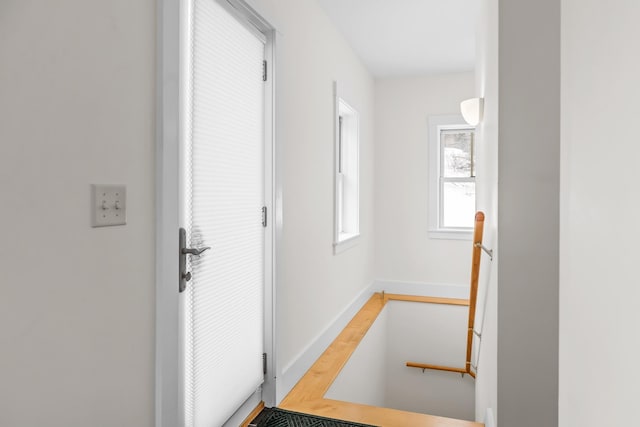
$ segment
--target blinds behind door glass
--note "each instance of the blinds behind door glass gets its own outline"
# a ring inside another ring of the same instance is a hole
[[[264,203],[264,90],[262,78],[264,42],[214,0],[193,0],[192,23],[190,113],[191,131],[189,153],[190,185],[188,207],[188,233],[191,247],[209,246],[213,248],[199,257],[191,257],[192,280],[188,283],[185,355],[185,405],[187,426],[221,426],[262,383],[263,322],[264,232],[261,222],[261,209]]]

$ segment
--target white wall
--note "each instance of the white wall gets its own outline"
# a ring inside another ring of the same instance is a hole
[[[442,416],[470,420],[474,420],[474,380],[468,375],[463,378],[457,373],[416,369],[405,367],[408,361],[465,368],[466,336],[468,307],[398,301],[389,301],[348,361],[327,393],[326,398]]]
[[[433,239],[428,238],[428,198],[429,190],[428,157],[428,115],[459,114],[459,102],[474,95],[474,74],[470,72],[407,78],[384,78],[376,80],[375,118],[376,180],[375,210],[376,214],[376,258],[375,274],[378,279],[396,280],[412,282],[469,284],[471,248],[470,241]]]
[[[478,205],[487,215],[485,244],[497,251],[493,263],[481,272],[478,320],[482,330],[476,390],[476,419],[484,420],[488,409],[496,413],[498,426],[557,426],[558,342],[558,261],[559,163],[560,17],[559,0],[499,2],[495,0],[483,0],[479,30],[477,68],[477,95],[485,97],[485,116],[479,131],[480,145],[478,170],[480,175]]]
[[[477,128],[478,166],[477,189],[477,208],[485,213],[485,218],[483,242],[485,246],[494,250],[493,261],[483,252],[481,262],[475,327],[482,335],[481,342],[474,334],[474,358],[477,353],[476,398],[476,420],[485,422],[485,415],[488,408],[497,409],[497,320],[498,284],[497,269],[499,254],[497,246],[498,212],[498,55],[498,0],[482,0],[477,35],[476,64],[476,96],[484,97],[484,118]]]
[[[498,401],[497,426],[550,427],[558,425],[558,373],[559,207],[560,101],[560,0],[512,0],[499,2],[499,132],[498,199],[500,261],[498,265]],[[590,330],[580,325],[582,332]]]
[[[283,165],[284,225],[282,269],[277,292],[277,329],[278,375],[290,365],[373,280],[373,201],[374,177],[373,116],[374,80],[314,0],[255,0],[255,4],[278,29],[277,52],[277,98],[278,141],[284,153]],[[357,246],[337,255],[333,255],[334,179],[334,115],[333,80],[338,80],[343,98],[358,111],[360,118],[360,236]]]
[[[565,427],[613,425],[631,425],[637,423],[637,386],[640,381],[640,373],[636,368],[639,347],[636,340],[640,318],[637,302],[640,297],[637,273],[640,207],[636,159],[640,157],[640,145],[633,129],[640,111],[637,100],[640,96],[640,59],[637,54],[639,35],[640,3],[627,0],[598,1],[592,0],[562,0],[562,114],[560,274],[560,372],[559,425]]]
[[[4,0],[0,7],[0,180],[2,238],[0,242],[0,336],[3,340],[0,355],[0,426],[149,426],[153,425],[154,349],[154,180],[155,1],[132,1],[61,0],[55,2],[16,0]],[[119,183],[127,185],[127,226],[105,228],[90,228],[90,183]]]
[[[0,292],[1,332],[7,344],[2,356],[3,366],[14,367],[2,375],[0,424],[33,425],[150,425],[153,419],[154,205],[155,3],[114,1],[107,4],[66,0],[55,4],[29,1],[4,1],[0,15],[0,53],[6,63],[0,71],[2,126],[0,155],[1,192],[9,209],[0,214],[6,229],[0,249],[4,279]],[[280,31],[278,42],[278,139],[284,153],[284,265],[278,289],[278,351],[280,367],[290,364],[373,280],[373,80],[314,1],[255,0]],[[333,220],[333,100],[332,81],[339,80],[344,98],[359,111],[361,120],[361,239],[357,246],[335,257],[332,252]],[[90,183],[124,183],[128,190],[128,224],[124,227],[97,229],[89,228],[89,187]]]
[[[385,307],[379,314],[325,395],[325,399],[333,399],[383,407],[387,405],[386,399],[387,383],[387,357],[389,340],[388,325],[388,307]]]
[[[387,374],[386,405],[392,408],[460,419],[474,420],[474,380],[468,375],[463,376],[451,372],[423,370],[404,366],[407,361],[464,368],[466,356],[466,343],[468,320],[468,307],[459,306],[398,301],[388,302]]]

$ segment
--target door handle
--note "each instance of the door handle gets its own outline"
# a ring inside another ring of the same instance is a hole
[[[207,250],[211,249],[211,247],[205,247],[201,248],[181,248],[181,254],[185,255],[188,254],[198,256],[200,255]]]
[[[191,272],[186,272],[187,264],[186,255],[200,256],[204,251],[211,249],[211,247],[193,248],[186,248],[186,232],[184,228],[179,228],[179,293],[183,292],[186,288],[186,283],[190,280],[192,276]]]

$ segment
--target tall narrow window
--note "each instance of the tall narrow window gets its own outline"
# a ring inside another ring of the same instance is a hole
[[[430,237],[439,238],[471,238],[475,209],[475,185],[476,169],[475,128],[464,123],[463,119],[458,116],[435,116],[429,118],[430,132],[430,180],[430,212],[429,231]]]
[[[359,236],[359,124],[358,113],[345,101],[338,96],[337,85],[335,98],[336,104],[335,133],[335,219],[334,242],[334,252],[338,253],[355,243],[355,239]]]

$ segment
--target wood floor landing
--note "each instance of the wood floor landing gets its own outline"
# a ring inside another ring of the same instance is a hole
[[[376,293],[369,300],[278,406],[283,409],[385,427],[483,427],[484,424],[462,420],[403,411],[327,399],[324,396],[381,311],[388,300],[418,301],[441,304],[468,305],[469,301],[456,299],[415,297],[401,295]]]

